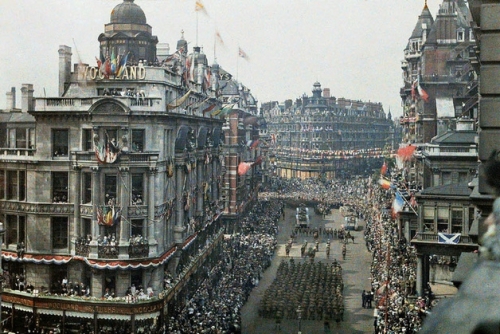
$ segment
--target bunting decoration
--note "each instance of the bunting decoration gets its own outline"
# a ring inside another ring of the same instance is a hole
[[[98,134],[94,134],[94,149],[96,158],[99,163],[104,164],[108,164],[113,163],[117,161],[122,151],[117,144],[115,138],[110,139],[106,131],[106,139],[104,143],[100,142]]]
[[[193,91],[189,90],[185,95],[179,98],[172,103],[168,104],[167,107],[168,110],[174,109],[178,107],[184,103],[191,93]]]
[[[204,114],[213,110],[216,105],[217,104],[213,104],[203,110],[202,113]]]

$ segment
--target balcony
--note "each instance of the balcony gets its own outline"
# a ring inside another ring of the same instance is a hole
[[[33,158],[36,152],[36,149],[16,148],[0,148],[0,161],[7,161],[5,162],[12,161],[12,162],[19,161],[33,161]]]
[[[437,233],[429,232],[418,232],[412,240],[412,242],[416,241],[420,241],[434,243],[438,243],[438,235]],[[477,245],[471,240],[473,239],[469,236],[461,235],[460,238],[459,244],[466,244]],[[443,245],[450,245],[448,244],[444,244],[443,242]]]
[[[126,161],[135,165],[154,163],[158,161],[159,153],[158,151],[151,151],[149,152],[134,152],[121,154],[119,158],[121,162],[122,161]],[[97,159],[94,151],[71,151],[71,160],[74,164],[78,165],[78,163],[89,163],[87,162],[97,163]]]
[[[80,239],[75,241],[75,255],[84,257],[88,257],[90,252],[90,246],[86,239]]]
[[[118,257],[119,251],[119,247],[116,245],[99,245],[98,248],[98,257],[101,259],[117,259]]]
[[[129,259],[130,258],[143,258],[148,257],[149,251],[149,245],[146,243],[142,243],[138,244],[130,244],[128,248]]]
[[[77,112],[79,111],[84,112],[88,111],[91,105],[104,98],[110,98],[118,100],[132,111],[161,111],[164,107],[162,109],[162,98],[160,97],[137,98],[128,96],[97,96],[99,97],[83,98],[36,98],[35,111],[40,112],[50,111],[51,112]]]
[[[478,154],[477,146],[475,145],[455,147],[442,147],[438,145],[434,145],[426,144],[423,154],[430,157],[476,157]]]

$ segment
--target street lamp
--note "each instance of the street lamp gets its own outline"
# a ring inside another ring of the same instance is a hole
[[[298,334],[299,334],[303,333],[301,331],[301,324],[302,310],[301,305],[299,305],[296,311],[297,313],[298,321],[298,325],[299,329]]]

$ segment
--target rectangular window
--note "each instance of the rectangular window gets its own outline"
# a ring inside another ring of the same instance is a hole
[[[60,293],[62,292],[61,288],[61,284],[64,280],[68,281],[68,273],[67,264],[64,264],[60,265],[52,265],[50,266],[51,270],[51,284],[54,288],[50,289],[52,293]]]
[[[16,142],[16,129],[9,129],[8,132],[9,133],[8,138],[8,147],[11,148],[15,148]]]
[[[453,209],[452,211],[451,224],[452,224],[451,229],[451,233],[462,233],[463,229],[463,211],[461,210]]]
[[[85,151],[92,151],[93,149],[93,140],[92,129],[83,129],[82,132],[82,150]]]
[[[131,220],[132,227],[131,228],[131,242],[138,243],[140,240],[140,238],[143,234],[143,220],[139,219],[133,219],[135,220]]]
[[[143,196],[144,192],[143,185],[143,174],[132,174],[132,204],[135,205],[144,205],[144,200]]]
[[[424,232],[435,232],[434,223],[434,207],[424,207],[423,233]]]
[[[17,199],[17,195],[18,179],[17,171],[7,171],[7,200],[10,200]]]
[[[26,133],[26,129],[17,129],[16,132],[16,148],[27,148],[27,142]]]
[[[36,142],[35,131],[34,127],[29,129],[28,147],[28,148],[33,149],[35,149]]]
[[[64,156],[68,156],[69,148],[69,131],[65,129],[54,129],[53,132],[52,144],[53,146],[53,156],[56,157]]]
[[[18,171],[19,179],[19,184],[18,188],[19,194],[19,201],[25,201],[26,199],[26,171]]]
[[[105,203],[108,205],[112,205],[116,204],[117,200],[117,176],[115,175],[105,175]]]
[[[83,180],[82,182],[83,186],[82,203],[86,204],[92,202],[92,174],[90,173],[83,173],[82,176]]]
[[[91,219],[88,219],[84,218],[83,220],[82,218],[82,223],[83,233],[82,237],[86,238],[88,240],[91,235]]]
[[[6,218],[7,226],[6,231],[6,235],[7,245],[16,244],[18,243],[18,231],[17,220],[17,216],[13,215],[7,215]]]
[[[440,207],[437,212],[437,224],[438,232],[449,233],[449,210],[446,206],[446,208]]]
[[[52,217],[52,245],[53,249],[64,249],[68,247],[68,217]]]
[[[144,130],[139,130],[135,129],[137,130],[132,130],[132,151],[135,152],[143,152],[144,148],[145,140],[145,134]]]
[[[62,172],[52,172],[52,187],[53,203],[68,203],[68,173]]]
[[[7,226],[6,227],[6,239],[7,245],[13,244],[17,244],[22,242],[25,243],[26,231],[26,216],[8,215],[6,217]]]
[[[442,185],[448,185],[452,183],[452,177],[451,172],[443,172],[442,175]]]
[[[5,197],[5,170],[0,170],[0,199],[4,199]]]

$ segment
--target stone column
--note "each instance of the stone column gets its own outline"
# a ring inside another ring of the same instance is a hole
[[[128,248],[129,244],[131,223],[128,217],[128,209],[130,201],[130,191],[127,189],[130,189],[130,178],[129,167],[118,167],[121,174],[121,179],[123,184],[120,190],[120,195],[121,217],[119,228],[119,252],[118,259],[129,259]]]
[[[90,249],[89,258],[98,258],[98,246],[97,239],[99,235],[99,228],[97,220],[97,208],[100,201],[100,191],[101,193],[99,166],[94,166],[96,167],[91,167],[92,173],[92,199],[93,211],[91,231],[92,236],[92,240],[90,244]]]
[[[417,254],[417,269],[416,286],[417,294],[418,296],[422,296],[423,292],[422,285],[423,287],[422,281],[423,283],[423,254]]]
[[[83,233],[81,225],[80,207],[81,201],[80,195],[81,193],[81,167],[74,165],[72,175],[73,181],[68,184],[73,184],[74,194],[73,200],[74,206],[74,215],[72,235],[72,242],[71,242],[73,246],[71,250],[71,254],[74,254],[75,250],[75,242],[78,238],[83,236]]]
[[[157,241],[155,237],[156,226],[155,217],[154,212],[155,214],[155,177],[159,169],[155,167],[150,167],[148,177],[148,217],[146,227],[147,225],[147,230],[149,249],[149,257],[155,257],[157,254]]]
[[[184,180],[184,161],[183,157],[179,158],[176,158],[175,169],[176,184],[175,186],[176,192],[176,196],[175,211],[176,213],[175,217],[174,238],[175,243],[179,244],[183,242],[184,222],[184,200],[183,196]]]
[[[197,161],[197,187],[198,191],[197,192],[196,207],[195,216],[199,217],[204,215],[203,214],[203,199],[204,193],[203,184],[203,180],[207,178],[207,177],[203,172],[204,168],[208,165],[205,164],[204,154],[202,153],[198,156]]]

